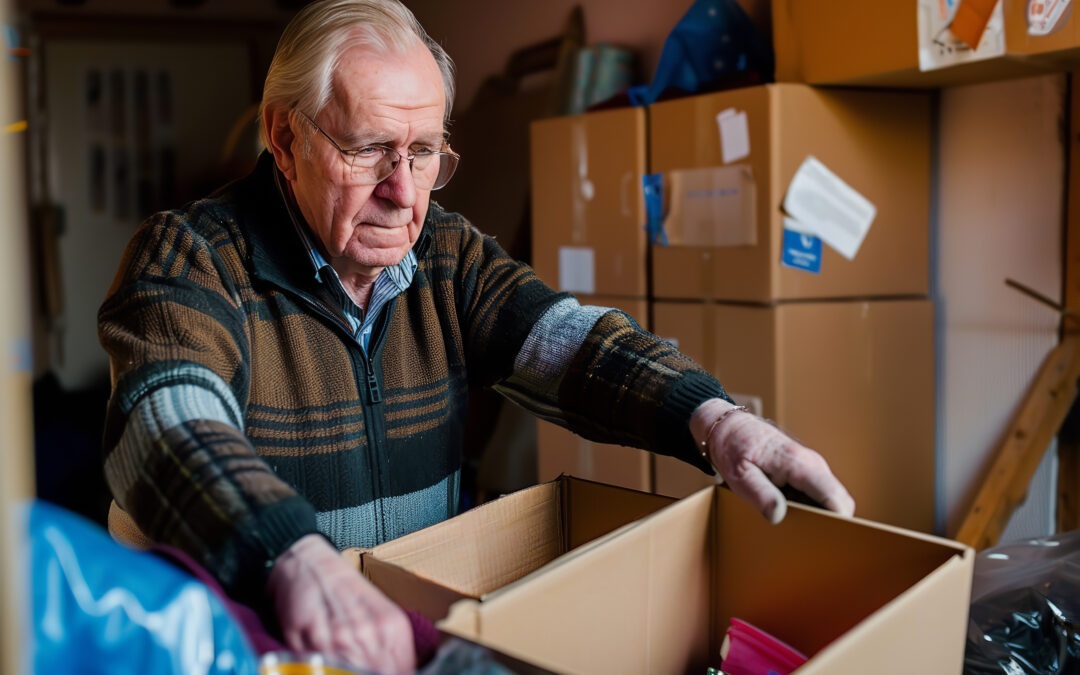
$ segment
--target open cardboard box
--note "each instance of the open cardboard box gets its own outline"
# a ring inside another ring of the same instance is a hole
[[[367,550],[351,549],[345,553],[359,564],[362,573],[396,603],[436,621],[445,617],[452,603],[464,598],[482,599],[489,594],[533,572],[571,550],[673,503],[674,499],[564,476],[555,480],[510,494],[446,521]]]
[[[793,504],[781,525],[771,527],[756,511],[724,488],[713,486],[582,548],[479,603],[467,600],[456,603],[440,629],[559,673],[701,673],[709,666],[720,666],[719,650],[731,617],[741,618],[783,640],[811,658],[798,673],[951,673],[961,673],[974,553],[970,548],[951,541]]]

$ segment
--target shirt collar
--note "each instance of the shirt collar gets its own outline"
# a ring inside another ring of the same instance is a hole
[[[303,242],[314,270],[314,276],[317,281],[325,283],[323,271],[328,268],[334,272],[333,277],[337,278],[337,273],[321,253],[308,226],[299,212],[293,194],[285,185],[280,171],[275,167],[274,173],[275,183],[282,197],[291,220],[295,229]],[[395,266],[384,268],[379,277],[387,277],[401,293],[410,286],[418,266],[418,260],[415,252],[411,247],[404,259]]]

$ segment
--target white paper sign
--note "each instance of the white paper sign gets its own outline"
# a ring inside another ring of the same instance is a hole
[[[717,116],[717,122],[719,127],[721,142],[722,161],[726,164],[750,156],[750,142],[747,116],[745,111],[738,112],[733,107],[720,112]]]
[[[961,0],[918,0],[917,19],[919,50],[919,67],[921,71],[934,70],[962,63],[986,59],[1006,54],[1003,2],[998,1],[976,49],[972,49],[948,30]]]
[[[559,270],[559,290],[570,292],[591,294],[595,293],[595,260],[594,249],[587,247],[560,247],[558,256]]]
[[[783,203],[783,210],[796,222],[790,229],[817,236],[849,260],[854,258],[876,215],[876,207],[859,193],[812,156],[808,156],[796,173],[789,187]]]
[[[1045,36],[1055,31],[1066,12],[1071,7],[1071,0],[1028,0],[1027,18],[1028,24],[1028,33],[1033,36]]]

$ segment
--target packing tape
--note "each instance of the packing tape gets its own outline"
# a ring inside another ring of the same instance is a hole
[[[957,9],[949,28],[954,35],[974,50],[978,48],[979,44],[996,5],[1000,0],[960,0],[960,4]]]
[[[703,322],[703,366],[705,370],[715,375],[718,371],[716,361],[716,335],[717,309],[714,297],[714,281],[715,267],[711,252],[706,250],[701,253],[702,274]]]
[[[642,184],[644,195],[646,211],[646,223],[645,228],[648,235],[648,240],[650,244],[668,245],[668,239],[663,224],[664,215],[663,210],[663,173],[655,173],[642,176]]]
[[[571,159],[573,175],[572,204],[572,224],[571,237],[574,244],[585,244],[588,240],[587,215],[587,205],[595,195],[595,187],[589,178],[588,155],[588,145],[584,119],[578,119],[573,122],[571,132]]]

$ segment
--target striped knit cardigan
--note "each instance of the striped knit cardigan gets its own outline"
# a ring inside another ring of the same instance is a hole
[[[375,545],[455,515],[467,392],[470,386],[490,386],[531,411],[591,439],[645,448],[680,457],[703,468],[687,425],[692,412],[704,399],[725,395],[718,381],[619,311],[585,306],[543,284],[528,266],[514,260],[462,218],[432,204],[414,249],[420,262],[412,286],[390,303],[374,330],[367,358],[350,337],[346,320],[319,283],[274,182],[274,159],[265,152],[254,172],[206,199],[149,218],[132,238],[99,316],[99,337],[111,360],[112,390],[105,433],[105,472],[114,497],[150,538],[184,549],[209,569],[236,598],[259,597],[271,562],[300,536],[320,531],[339,547]]]

